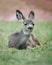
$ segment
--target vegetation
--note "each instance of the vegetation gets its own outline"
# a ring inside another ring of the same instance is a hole
[[[14,48],[8,48],[7,43],[8,45],[8,38],[11,33],[18,31],[22,28],[22,24],[21,23],[13,22],[8,22],[4,21],[6,22],[2,21],[0,23],[0,65],[52,65],[52,22],[51,21],[47,22],[35,22],[35,24],[33,32],[37,37],[39,41],[41,44],[41,46],[39,47],[37,46],[36,48],[29,50],[30,49],[24,50],[18,50]]]

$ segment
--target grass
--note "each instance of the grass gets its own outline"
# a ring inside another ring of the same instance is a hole
[[[33,48],[35,49],[27,50],[18,50],[14,48],[8,48],[7,43],[8,45],[8,38],[10,34],[19,30],[22,28],[22,24],[21,23],[13,22],[8,22],[4,21],[6,22],[2,21],[0,23],[0,65],[52,65],[52,22],[51,21],[47,22],[35,22],[35,26],[33,32],[37,37],[37,38],[41,44],[41,46],[39,47]]]

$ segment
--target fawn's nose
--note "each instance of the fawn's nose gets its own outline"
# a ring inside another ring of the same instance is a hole
[[[28,29],[33,29],[33,27],[28,27]]]
[[[27,29],[31,29],[29,30],[33,29],[33,25],[31,24],[30,23],[27,27],[29,28]]]

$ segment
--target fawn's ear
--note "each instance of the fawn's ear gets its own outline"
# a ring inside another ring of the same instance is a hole
[[[33,20],[35,15],[33,11],[30,11],[29,15],[28,16],[29,19]]]
[[[25,19],[25,18],[22,13],[23,12],[21,12],[18,10],[16,10],[16,16],[18,20]]]

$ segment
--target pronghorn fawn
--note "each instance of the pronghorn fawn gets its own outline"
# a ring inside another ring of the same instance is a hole
[[[26,19],[23,15],[21,11],[17,10],[16,11],[16,16],[18,20],[23,20],[23,23],[24,25],[21,31],[19,32],[18,32],[11,34],[11,36],[9,38],[8,46],[12,48],[15,47],[13,48],[20,49],[33,48],[37,45],[40,45],[37,39],[35,38],[34,38],[33,34],[31,34],[32,31],[34,27],[34,21],[33,23],[34,16],[35,16],[33,11],[30,12],[28,16],[28,19]]]

